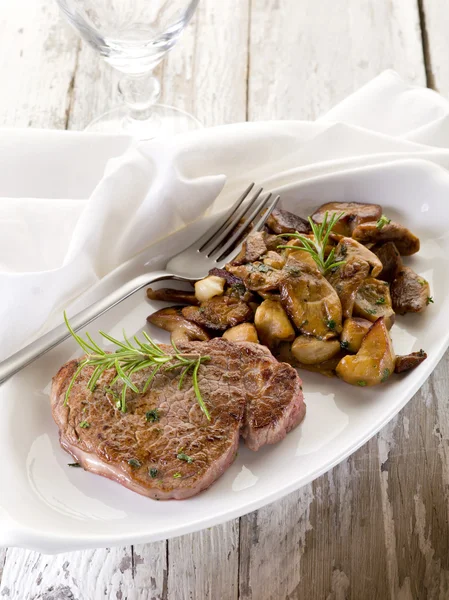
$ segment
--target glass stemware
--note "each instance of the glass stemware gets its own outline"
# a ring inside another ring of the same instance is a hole
[[[200,122],[189,114],[176,108],[156,103],[160,93],[160,83],[153,73],[154,69],[176,42],[193,15],[200,0],[56,0],[69,21],[86,41],[114,68],[123,74],[118,87],[125,104],[98,117],[88,126],[88,130],[129,133],[141,139],[148,139],[159,136],[179,133],[200,127]]]

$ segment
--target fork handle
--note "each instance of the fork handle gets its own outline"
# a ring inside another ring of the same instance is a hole
[[[142,275],[128,282],[110,294],[70,318],[70,324],[75,331],[85,326],[148,284],[162,280],[175,278],[174,274],[164,271],[158,271],[153,273]],[[16,373],[50,350],[69,338],[71,334],[64,323],[62,323],[9,357],[0,363],[0,385]],[[176,276],[176,279],[183,281],[183,278]]]

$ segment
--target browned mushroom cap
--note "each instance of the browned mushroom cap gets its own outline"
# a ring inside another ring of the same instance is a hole
[[[283,280],[280,284],[281,301],[287,313],[297,327],[302,333],[325,339],[334,337],[341,332],[342,314],[341,304],[336,292],[325,278],[320,274],[314,271],[310,271],[304,268],[298,276],[291,275]]]
[[[356,353],[360,348],[364,337],[373,324],[368,320],[361,318],[353,317],[345,320],[343,324],[343,329],[340,340],[341,347],[349,352]]]
[[[379,318],[364,337],[360,348],[356,355],[350,355],[346,356],[341,360],[336,369],[337,375],[346,382],[350,384],[362,387],[375,385],[383,382],[387,380],[393,372],[395,365],[395,356],[391,340],[383,318]]]
[[[285,362],[295,367],[309,371],[316,372],[328,377],[334,377],[336,374],[335,370],[344,355],[344,351],[340,351],[330,358],[320,363],[314,364],[307,364],[299,361],[294,355],[292,351],[292,344],[286,342],[280,344],[278,348],[274,349],[273,354],[280,361]]]
[[[240,265],[253,262],[257,260],[268,251],[265,242],[265,232],[256,232],[250,234],[242,244],[242,248],[239,254],[232,262],[233,265]]]
[[[282,269],[286,262],[286,258],[277,252],[270,250],[263,259],[264,264],[269,266],[275,269]]]
[[[404,256],[409,256],[419,251],[420,247],[420,242],[418,238],[405,227],[395,222],[391,221],[380,228],[377,226],[377,222],[372,221],[360,224],[353,230],[352,237],[363,244],[372,243],[394,242],[400,254]]]
[[[328,280],[337,293],[341,303],[342,309],[342,314],[344,318],[348,318],[352,316],[356,295],[359,288],[362,283],[368,276],[370,268],[369,264],[365,261],[353,257],[348,260],[342,265],[332,270],[327,276]]]
[[[427,357],[427,353],[422,350],[419,351],[408,354],[410,355],[398,356],[396,357],[395,368],[395,373],[400,373],[408,371],[413,369],[420,365]]]
[[[389,288],[387,283],[373,278],[368,278],[360,286],[357,291],[355,299],[353,312],[355,316],[361,317],[375,323],[381,316],[385,319],[385,324],[389,330],[394,323],[395,315],[392,305],[392,301]]]
[[[259,338],[263,344],[271,348],[275,347],[280,341],[292,341],[295,337],[295,332],[281,303],[274,300],[268,299],[263,301],[256,311],[254,321]]]
[[[194,323],[190,322],[182,316],[182,307],[172,307],[162,309],[154,313],[147,317],[147,321],[153,325],[165,330],[171,332],[171,338],[176,344],[191,341],[206,341],[210,339],[210,334],[201,327]]]
[[[252,291],[268,291],[278,288],[280,282],[284,276],[283,271],[275,269],[261,262],[256,262],[245,265],[234,266],[227,265],[227,269],[234,275],[242,279],[247,288]]]
[[[222,337],[228,341],[241,342],[246,342],[259,343],[256,327],[251,323],[242,323],[225,331]]]
[[[327,211],[329,220],[335,214],[339,214],[344,212],[344,216],[334,225],[333,230],[335,233],[350,237],[355,227],[362,223],[369,221],[376,221],[382,216],[382,210],[381,206],[376,204],[349,203],[330,202],[319,207],[312,216],[312,220],[316,223],[321,224],[324,220]]]
[[[403,266],[396,276],[391,285],[391,295],[393,308],[397,313],[402,315],[409,312],[417,313],[423,311],[429,303],[430,289],[428,282],[423,278],[417,274],[409,267]]]
[[[199,303],[196,297],[194,292],[169,288],[163,288],[156,290],[151,289],[153,288],[147,288],[147,295],[148,299],[152,300],[170,302],[174,302],[183,304],[198,305]]]
[[[182,309],[182,313],[185,318],[201,326],[214,330],[224,330],[239,324],[239,323],[251,321],[253,315],[253,311],[248,304],[237,299],[227,296],[213,297],[207,301],[202,303],[200,307],[187,306]]]
[[[311,336],[299,335],[292,344],[292,354],[300,363],[308,365],[315,365],[327,361],[339,353],[341,349],[339,341],[335,339],[327,340],[320,340]]]
[[[343,260],[348,261],[353,258],[365,261],[370,267],[370,273],[372,277],[376,277],[382,270],[382,262],[373,252],[352,238],[344,237],[339,242],[335,250],[335,261],[341,261]]]
[[[267,221],[267,225],[274,233],[279,234],[299,232],[300,233],[308,233],[312,230],[308,221],[288,211],[280,209],[274,209],[272,212]]]
[[[402,260],[394,242],[387,242],[375,249],[375,253],[382,263],[383,269],[377,277],[383,281],[392,282],[398,272],[402,267]]]

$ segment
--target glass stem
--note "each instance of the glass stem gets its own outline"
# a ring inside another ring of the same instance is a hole
[[[124,101],[128,109],[130,119],[138,121],[147,120],[151,117],[152,107],[157,101],[160,95],[161,86],[158,79],[151,73],[132,75],[125,75],[120,81],[118,87]]]

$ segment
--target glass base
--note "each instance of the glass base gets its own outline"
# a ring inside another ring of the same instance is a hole
[[[156,104],[151,107],[151,117],[145,120],[139,120],[130,118],[128,110],[126,106],[121,106],[108,111],[94,120],[87,126],[85,130],[90,132],[121,133],[131,135],[139,140],[144,140],[153,139],[159,137],[166,137],[202,128],[203,126],[196,118],[186,112],[167,105]]]

